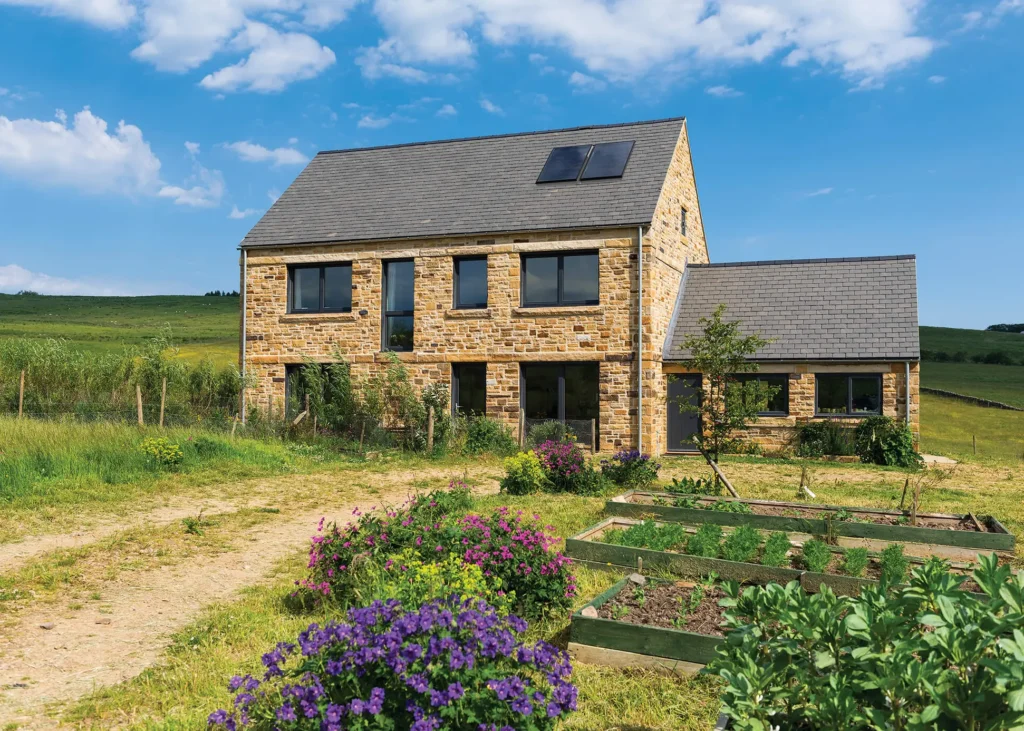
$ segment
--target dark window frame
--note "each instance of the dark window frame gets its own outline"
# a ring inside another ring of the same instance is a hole
[[[566,367],[571,366],[590,365],[594,367],[597,379],[596,383],[598,396],[597,405],[597,415],[594,419],[600,434],[600,395],[601,373],[601,361],[585,361],[545,362],[535,362],[529,361],[520,363],[519,383],[520,387],[520,409],[525,411],[527,390],[526,381],[526,373],[531,366],[546,367],[558,367],[557,383],[558,414],[554,421],[566,422],[565,410],[566,402],[566,392],[565,388],[566,376]]]
[[[413,263],[413,299],[415,304],[415,260],[411,258],[400,258],[398,259],[386,259],[382,261],[382,283],[381,292],[382,298],[381,302],[382,314],[382,338],[381,347],[382,351],[399,352],[413,352],[415,347],[415,310],[387,310],[388,265],[409,262]],[[396,317],[413,317],[413,342],[410,348],[399,348],[389,347],[388,340],[389,320]]]
[[[483,381],[484,410],[478,414],[474,413],[473,416],[486,416],[487,386],[487,366],[486,362],[462,362],[451,364],[451,407],[453,415],[457,415],[461,413],[464,415],[470,415],[460,411],[461,391],[461,369],[468,367],[475,367],[483,369]]]
[[[784,399],[786,405],[786,409],[782,411],[770,410],[758,412],[756,416],[763,417],[787,417],[790,415],[789,384],[789,374],[785,373],[737,373],[729,377],[738,382],[743,382],[753,380],[762,380],[769,378],[782,379],[782,388],[778,396]],[[815,408],[817,408],[817,402],[815,402]]]
[[[814,403],[815,417],[826,418],[865,418],[876,415],[882,415],[884,406],[883,399],[883,377],[881,373],[815,373],[815,399]],[[819,406],[819,380],[822,376],[846,379],[846,413],[828,412],[821,412]],[[866,379],[874,379],[878,385],[878,409],[874,411],[853,411],[853,389],[852,382],[853,378]]]
[[[486,309],[489,305],[489,273],[487,265],[488,259],[488,255],[476,255],[474,256],[463,256],[453,257],[453,305],[454,309]],[[481,261],[485,262],[485,270],[484,287],[487,301],[481,304],[461,304],[460,299],[461,276],[460,265],[465,261]]]
[[[287,295],[287,313],[291,314],[342,313],[350,313],[352,309],[352,261],[340,261],[312,265],[300,264],[288,266]],[[340,268],[348,268],[350,285],[348,307],[336,308],[328,308],[324,306],[326,293],[325,282],[325,269],[330,268]],[[295,274],[296,270],[319,270],[319,306],[315,308],[295,308]]]
[[[520,306],[525,308],[538,307],[572,307],[600,305],[600,252],[596,250],[584,250],[582,251],[556,252],[540,252],[520,255]],[[599,294],[598,299],[578,301],[564,301],[564,265],[566,256],[596,255],[598,259],[598,268],[597,289]],[[526,295],[526,264],[528,260],[540,258],[556,258],[558,263],[557,286],[557,297],[555,302],[528,302]]]

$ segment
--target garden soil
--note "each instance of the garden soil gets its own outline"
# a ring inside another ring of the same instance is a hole
[[[277,562],[306,546],[321,516],[345,521],[356,507],[402,502],[412,491],[412,482],[451,476],[451,470],[415,470],[373,475],[375,490],[360,497],[349,492],[335,503],[323,503],[315,510],[289,511],[285,509],[272,521],[244,531],[240,548],[214,556],[200,556],[175,565],[127,574],[104,591],[103,611],[87,606],[76,610],[66,605],[30,607],[0,634],[0,725],[14,723],[19,731],[55,728],[57,720],[46,712],[49,706],[73,701],[101,688],[131,679],[159,660],[172,634],[194,620],[207,605],[232,599],[241,589],[268,581]],[[258,495],[281,499],[295,482],[333,479],[328,475],[304,475],[255,481],[242,503],[251,506]],[[53,548],[100,538],[107,526],[98,526],[83,534],[47,537]],[[497,492],[492,470],[470,470],[467,475],[482,483],[477,492]],[[174,521],[180,514],[172,507],[154,511],[153,521]],[[195,503],[185,514],[195,513]]]

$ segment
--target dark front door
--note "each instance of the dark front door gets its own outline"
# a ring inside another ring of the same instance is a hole
[[[669,452],[697,452],[692,437],[700,431],[700,418],[698,412],[680,411],[679,402],[698,403],[701,380],[699,376],[670,376],[668,387],[667,448]]]

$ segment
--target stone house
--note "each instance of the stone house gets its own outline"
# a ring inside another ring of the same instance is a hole
[[[683,449],[695,424],[668,404],[668,394],[692,384],[675,343],[719,302],[765,336],[779,338],[765,353],[763,373],[784,374],[789,384],[785,414],[766,416],[751,435],[775,446],[788,438],[797,423],[837,408],[840,384],[831,375],[867,374],[877,378],[877,394],[859,376],[845,383],[856,395],[846,417],[874,411],[909,419],[916,432],[918,362],[916,288],[912,258],[710,266],[685,120],[676,119],[319,153],[241,242],[242,367],[255,381],[242,397],[246,406],[280,415],[286,407],[290,374],[307,358],[325,362],[344,357],[357,384],[393,350],[420,387],[437,381],[450,385],[454,409],[496,417],[518,430],[538,420],[565,419],[586,442],[592,427],[601,450],[638,446],[654,454]],[[817,338],[803,337],[801,314],[758,305],[758,301],[812,308],[823,316],[806,322]],[[780,300],[777,285],[794,296]],[[828,402],[816,405],[815,390]],[[770,311],[779,317],[756,319]]]

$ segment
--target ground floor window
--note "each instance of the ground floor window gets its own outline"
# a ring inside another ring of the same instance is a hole
[[[599,418],[599,363],[576,363],[554,364],[521,364],[521,400],[527,422],[534,423],[550,420],[567,422],[580,437],[589,432],[591,421]]]
[[[486,363],[457,363],[452,365],[452,404],[455,412],[466,416],[475,415],[484,415],[486,411]]]
[[[816,374],[816,414],[825,416],[832,415],[844,415],[855,416],[880,414],[882,401],[882,377],[878,374],[849,375],[831,374]]]
[[[775,389],[773,394],[767,403],[761,405],[758,412],[758,416],[786,416],[789,412],[788,378],[787,374],[773,374],[754,373],[750,374],[736,374],[731,377],[738,383],[756,382]]]

